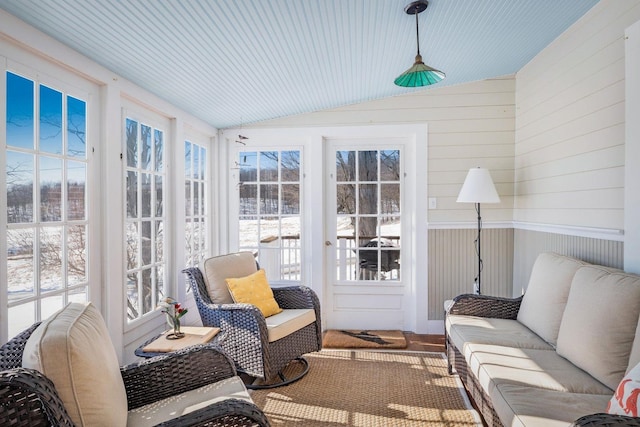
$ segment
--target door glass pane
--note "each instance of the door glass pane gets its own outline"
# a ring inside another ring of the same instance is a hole
[[[249,182],[253,182],[257,181],[257,153],[253,152],[242,152],[239,159],[238,166],[240,169],[240,182],[243,183]]]
[[[138,123],[135,121],[127,118],[126,123],[126,147],[127,155],[126,155],[128,167],[137,167],[138,163],[138,143],[137,139],[138,129]]]
[[[86,164],[81,162],[67,161],[67,218],[70,220],[81,220],[86,219]]]
[[[10,72],[6,72],[6,141],[8,146],[30,149],[34,149],[34,82]]]
[[[400,161],[399,163],[400,155],[399,150],[384,150],[380,152],[381,167],[380,170],[380,177],[381,181],[398,181],[400,177]]]
[[[278,152],[268,151],[270,152],[261,152],[260,157],[260,182],[273,181],[277,181],[278,177]]]
[[[159,175],[155,175],[155,184],[154,188],[155,196],[156,216],[162,216],[164,213],[163,197],[164,191],[163,180],[163,176]]]
[[[282,181],[299,181],[300,177],[300,151],[284,151],[281,153],[282,161],[281,159],[282,164],[281,169],[282,177]]]
[[[400,213],[400,184],[381,184],[381,203],[380,210],[382,214],[396,214]]]
[[[86,158],[86,103],[83,101],[70,96],[67,96],[67,152],[70,157]]]
[[[242,184],[240,187],[240,215],[253,215],[257,214],[257,185],[253,184]]]
[[[355,184],[337,184],[336,193],[337,191],[337,197],[336,201],[337,211],[338,214],[354,214],[356,211],[355,200],[356,202],[355,189]]]
[[[151,127],[143,124],[140,129],[141,132],[139,149],[140,149],[140,163],[141,168],[147,170],[151,169],[151,156],[152,152],[151,143]]]
[[[7,218],[7,223],[29,223],[33,221],[34,175],[34,155],[7,150],[6,152]]]
[[[39,144],[40,151],[59,155],[62,154],[62,113],[63,109],[62,102],[63,97],[62,93],[40,84],[40,116],[39,129],[40,131]]]
[[[260,186],[260,212],[263,214],[277,214],[279,205],[278,188],[278,184],[264,184]]]
[[[358,177],[359,181],[378,181],[378,166],[377,159],[378,161],[377,151],[358,151]]]
[[[62,289],[63,284],[62,241],[62,227],[43,227],[40,231],[39,241],[40,245],[40,287],[43,292]]]
[[[86,241],[87,237],[86,227],[82,225],[68,227],[67,237],[68,246],[67,263],[67,280],[70,287],[87,281],[86,270],[87,264],[86,253]]]
[[[62,160],[58,158],[53,158],[45,156],[40,156],[40,218],[42,222],[60,221],[62,213]]]
[[[355,178],[355,151],[336,151],[336,181],[353,181]]]
[[[359,192],[359,214],[378,214],[378,206],[377,202],[378,198],[377,184],[361,184],[358,186]]]
[[[282,214],[300,214],[300,188],[299,184],[282,184]]]
[[[31,297],[35,295],[34,290],[35,276],[34,278],[35,267],[33,255],[34,255],[34,228],[7,229],[7,270],[8,292],[8,298],[10,302],[19,299]]]
[[[156,129],[154,132],[154,150],[155,172],[164,172],[164,141],[163,137],[164,133],[160,130]]]

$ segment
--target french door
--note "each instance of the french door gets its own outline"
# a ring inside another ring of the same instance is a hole
[[[404,210],[410,206],[406,202],[405,182],[406,178],[405,161],[407,139],[399,137],[372,138],[361,139],[335,138],[327,139],[326,210],[326,225],[327,295],[325,299],[327,328],[358,329],[405,329],[409,290],[410,268],[405,268],[410,257],[411,239],[407,222],[411,215],[404,215]]]

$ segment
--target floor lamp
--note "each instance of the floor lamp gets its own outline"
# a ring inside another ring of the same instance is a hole
[[[482,224],[480,208],[480,203],[499,203],[500,199],[498,195],[490,174],[488,170],[483,168],[478,167],[470,169],[458,196],[457,202],[466,203],[475,203],[477,215],[478,227],[478,233],[475,242],[478,259],[478,274],[474,281],[476,294],[481,294],[481,275],[483,264],[481,256],[481,236]]]

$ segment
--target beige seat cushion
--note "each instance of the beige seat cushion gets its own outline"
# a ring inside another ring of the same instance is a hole
[[[315,311],[312,309],[285,309],[280,313],[269,317],[265,319],[267,325],[269,342],[274,342],[316,321]]]
[[[597,394],[613,394],[613,391],[567,360],[557,354],[554,350],[524,349],[483,344],[468,344],[465,350],[468,368],[476,377],[485,391],[489,394],[498,384],[516,384],[545,389],[574,393]]]
[[[251,252],[238,252],[209,258],[201,261],[199,268],[203,274],[204,281],[210,297],[212,301],[217,304],[230,304],[234,302],[227,285],[226,278],[237,278],[249,276],[257,271],[256,260]]]
[[[500,346],[549,350],[553,348],[541,338],[516,320],[505,319],[487,318],[473,316],[457,315],[448,315],[446,323],[447,331],[456,347],[464,354],[464,345],[470,343],[502,345]]]
[[[117,357],[104,321],[100,313],[92,304],[71,303],[45,321],[35,330],[26,343],[23,355],[23,367],[35,369],[41,372],[53,382],[60,397],[71,418],[77,426],[124,426],[127,419],[128,403]]]
[[[490,395],[494,408],[504,426],[515,427],[566,427],[582,416],[594,413],[606,412],[606,407],[611,395],[571,393],[536,388],[512,384],[499,384]]]
[[[546,251],[538,256],[532,270],[528,286],[525,293],[516,319],[533,331],[554,347],[557,343],[558,331],[569,293],[572,280],[578,268],[588,264],[582,261]]]
[[[127,427],[150,427],[161,423],[187,414],[215,403],[230,398],[234,398],[248,401],[253,403],[242,381],[237,375],[218,382],[207,385],[197,389],[170,397],[129,411],[127,419]]]
[[[559,332],[557,350],[559,354],[572,362],[612,389],[616,388],[626,371],[640,313],[640,277],[636,275],[614,272],[610,269],[593,266],[586,266],[579,269],[574,277]]]

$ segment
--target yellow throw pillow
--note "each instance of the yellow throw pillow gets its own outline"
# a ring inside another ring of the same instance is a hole
[[[246,303],[254,305],[259,308],[265,318],[282,312],[275,299],[266,277],[265,271],[261,269],[256,272],[246,277],[238,278],[227,278],[226,282],[233,299],[237,303]]]

